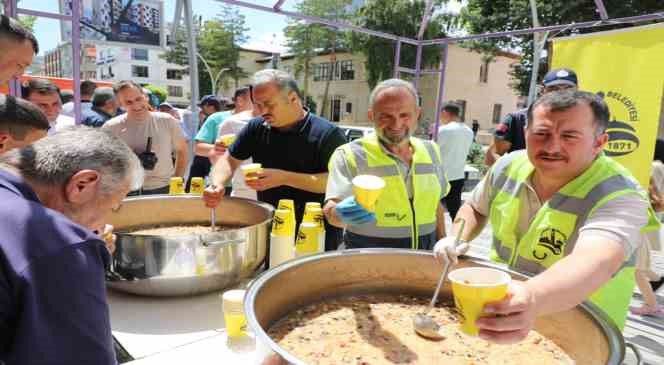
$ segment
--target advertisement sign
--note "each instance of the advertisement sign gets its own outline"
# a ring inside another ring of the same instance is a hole
[[[553,40],[553,51],[552,68],[568,67],[574,70],[578,75],[580,89],[602,95],[610,108],[611,115],[608,130],[609,140],[604,152],[628,168],[644,187],[648,187],[655,140],[658,134],[664,83],[664,68],[661,63],[664,58],[664,26],[659,24],[557,39]]]
[[[80,32],[82,42],[99,43],[117,46],[141,46],[164,47],[164,25],[163,1],[159,0],[80,0],[81,11]],[[71,40],[71,23],[64,20],[61,24],[62,40],[66,41]],[[60,13],[68,15],[72,15],[72,0],[60,0]]]

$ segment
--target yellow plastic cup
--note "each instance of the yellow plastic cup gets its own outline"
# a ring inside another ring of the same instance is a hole
[[[202,195],[205,188],[205,182],[203,178],[201,177],[194,177],[191,179],[190,190],[190,194],[198,195]]]
[[[476,320],[483,315],[483,309],[486,304],[504,299],[507,294],[508,285],[511,281],[510,275],[502,271],[496,269],[480,267],[465,268],[457,269],[449,273],[448,277],[452,284],[452,288],[456,307],[463,316],[461,327],[462,332],[472,336],[477,336],[479,329],[476,325]]]
[[[381,178],[373,175],[359,175],[352,179],[354,197],[358,203],[368,211],[372,212],[375,211],[375,205],[377,200],[384,189],[385,185],[385,181]]]
[[[252,164],[241,165],[241,169],[243,173],[245,176],[245,180],[256,180],[259,178],[255,176],[247,177],[248,174],[257,173],[263,172],[262,171],[262,165],[259,163],[250,163]]]
[[[316,223],[312,222],[304,222],[300,224],[297,236],[297,239],[295,243],[295,248],[296,256],[299,257],[314,254],[318,252],[319,245],[318,240],[318,227]]]
[[[174,177],[171,177],[169,183],[169,195],[179,195],[184,194],[184,181],[182,177],[176,177],[178,176]]]
[[[291,222],[291,212],[287,209],[277,209],[274,214],[271,233],[277,236],[294,236],[294,231],[293,226],[294,226]]]
[[[220,136],[219,136],[217,140],[217,143],[223,143],[226,147],[230,147],[234,142],[236,139],[236,135],[234,134],[225,134]]]
[[[226,330],[229,337],[238,337],[243,335],[246,327],[246,318],[243,311],[243,302],[245,294],[245,290],[229,290],[222,294],[223,311]]]
[[[321,203],[317,202],[307,202],[305,205],[305,213],[312,208],[322,208]]]

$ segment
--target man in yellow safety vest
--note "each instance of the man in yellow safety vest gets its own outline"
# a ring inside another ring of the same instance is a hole
[[[598,96],[584,91],[562,91],[544,95],[529,108],[526,132],[526,150],[516,151],[500,158],[473,192],[472,197],[460,210],[457,216],[465,219],[466,225],[461,235],[462,245],[455,247],[454,236],[459,234],[457,226],[453,227],[451,235],[438,242],[434,249],[436,256],[444,261],[456,261],[457,256],[467,249],[465,242],[474,239],[489,219],[493,232],[492,259],[535,276],[524,282],[512,282],[507,299],[486,305],[483,311],[498,315],[484,317],[477,321],[481,337],[499,343],[507,343],[521,341],[532,328],[536,317],[567,310],[588,299],[605,312],[619,328],[623,329],[634,285],[634,252],[644,232],[657,228],[658,224],[644,191],[627,170],[602,152],[608,138],[606,131],[609,117],[608,105]]]
[[[334,225],[345,229],[343,243],[345,248],[390,247],[395,248],[432,249],[435,241],[444,235],[443,209],[438,201],[450,190],[442,167],[439,146],[433,142],[413,137],[420,115],[417,93],[411,83],[398,79],[391,79],[380,82],[370,94],[368,117],[375,123],[375,133],[337,148],[330,160],[324,211],[329,222]],[[368,211],[355,200],[352,191],[352,179],[359,175],[372,175],[381,177],[385,182],[385,187],[376,204],[374,212]]]

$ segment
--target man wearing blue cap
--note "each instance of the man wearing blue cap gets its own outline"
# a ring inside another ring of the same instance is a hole
[[[496,126],[494,134],[494,141],[487,151],[485,158],[485,164],[490,167],[500,156],[513,151],[525,149],[525,141],[524,128],[527,122],[527,107],[515,112],[507,114],[502,122]],[[544,77],[542,94],[546,94],[551,92],[578,88],[578,81],[576,73],[573,70],[565,68],[550,70]]]

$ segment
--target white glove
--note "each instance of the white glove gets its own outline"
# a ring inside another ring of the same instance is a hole
[[[464,254],[468,251],[469,247],[468,242],[461,240],[458,246],[456,246],[456,236],[448,236],[439,240],[435,245],[433,250],[435,258],[441,261],[446,265],[453,264],[457,264],[458,260],[458,256]]]

